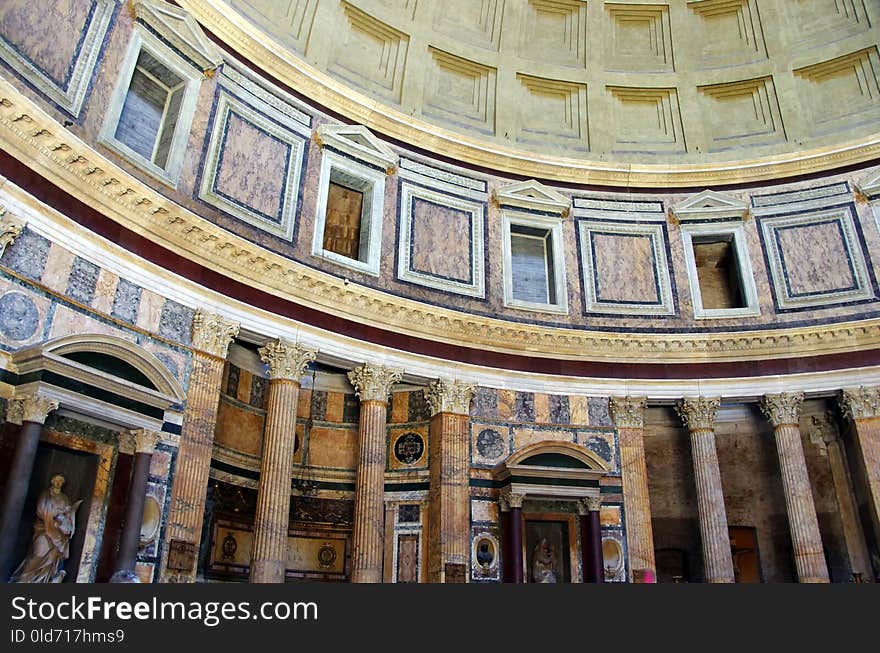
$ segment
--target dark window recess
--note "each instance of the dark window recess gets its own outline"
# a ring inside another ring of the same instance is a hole
[[[141,50],[134,70],[114,137],[146,159],[163,168],[167,165],[175,128],[177,123],[186,83],[147,52]]]
[[[418,523],[420,520],[420,506],[417,504],[405,504],[398,507],[399,511],[398,520],[401,523]]]
[[[722,309],[745,308],[746,306],[736,250],[732,237],[708,237],[693,240],[693,249],[703,309]]]
[[[154,383],[141,371],[129,363],[114,356],[98,352],[84,351],[65,353],[63,357],[111,375],[151,389],[158,390]]]
[[[511,270],[512,296],[514,300],[540,304],[556,304],[556,286],[554,274],[552,239],[550,230],[511,224],[510,231]]]
[[[364,200],[363,193],[332,182],[329,185],[323,244],[324,249],[355,260],[360,260],[360,248],[362,213]]]

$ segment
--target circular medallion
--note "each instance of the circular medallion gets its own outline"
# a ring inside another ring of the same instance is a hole
[[[421,458],[424,451],[424,440],[419,434],[412,432],[408,432],[399,437],[395,442],[394,449],[394,454],[397,460],[404,464],[413,464]]]
[[[337,558],[337,553],[334,547],[330,543],[325,543],[320,549],[317,556],[319,565],[323,568],[329,568],[333,565]]]
[[[32,300],[24,294],[16,292],[9,292],[0,299],[0,332],[9,339],[19,341],[28,339],[36,333],[39,321],[39,314],[36,306]]]
[[[228,532],[225,537],[222,543],[223,559],[226,560],[233,560],[237,549],[237,542],[234,536],[231,532]]]
[[[483,458],[492,459],[501,457],[506,451],[505,443],[500,433],[491,429],[484,429],[478,435],[476,441],[476,447],[478,452]]]

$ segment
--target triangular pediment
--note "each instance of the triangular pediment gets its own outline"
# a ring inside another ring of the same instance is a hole
[[[680,219],[691,220],[727,218],[742,219],[747,213],[749,209],[748,203],[735,197],[709,190],[704,191],[673,207],[671,212]]]
[[[135,18],[157,33],[175,49],[182,54],[203,72],[216,69],[223,63],[219,50],[205,34],[197,22],[190,13],[178,7],[162,2],[147,0],[140,0],[134,4]]]
[[[856,186],[861,193],[870,198],[880,195],[880,174],[873,174],[865,179]]]
[[[354,158],[384,169],[389,170],[397,165],[398,155],[362,125],[336,125],[322,124],[316,131],[318,142],[323,146],[329,146]]]
[[[571,203],[570,199],[535,180],[529,180],[500,189],[496,191],[495,198],[500,205],[504,205],[527,209],[561,214],[566,215],[570,208]]]

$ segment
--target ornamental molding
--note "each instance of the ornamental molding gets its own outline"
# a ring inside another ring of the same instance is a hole
[[[6,208],[0,205],[0,256],[1,258],[7,246],[11,247],[14,244],[15,240],[22,232],[26,225],[23,223],[8,219]]]
[[[133,430],[128,433],[134,453],[142,453],[151,455],[155,452],[156,447],[162,440],[162,433],[154,430],[142,428],[142,429]]]
[[[393,385],[402,379],[402,371],[380,365],[365,364],[350,371],[347,375],[355,390],[355,394],[363,401],[372,401],[387,402]]]
[[[231,321],[219,315],[198,310],[195,314],[193,321],[192,334],[192,342],[194,348],[218,358],[225,359],[229,344],[239,334],[239,324]]]
[[[644,429],[644,415],[647,403],[647,398],[643,397],[626,397],[611,397],[609,401],[609,406],[613,419],[614,423],[617,428],[623,428]]]
[[[674,206],[669,209],[670,215],[678,221],[704,221],[724,219],[735,220],[745,220],[749,215],[750,208],[748,203],[732,196],[709,190],[705,190]]]
[[[303,375],[308,364],[316,359],[317,352],[282,339],[278,339],[270,342],[258,350],[261,360],[269,366],[269,375],[271,380],[284,379],[298,382]]]
[[[720,398],[690,397],[681,400],[676,406],[676,411],[684,424],[690,431],[707,430],[714,430],[715,414],[720,405]]]
[[[43,424],[50,413],[59,408],[59,402],[36,394],[12,398],[8,404],[6,420],[14,424],[21,425],[25,422],[32,422]]]
[[[326,123],[321,125],[314,131],[314,139],[321,147],[328,146],[346,154],[357,160],[377,167],[386,171],[386,174],[392,174],[397,165],[398,155],[362,125],[335,125]]]
[[[841,392],[839,403],[844,415],[852,420],[867,419],[880,416],[880,387],[876,386],[867,387],[863,386],[849,388],[844,388]]]
[[[801,405],[804,399],[804,393],[801,392],[797,393],[782,393],[769,395],[765,395],[762,399],[759,405],[761,410],[768,419],[774,428],[787,424],[798,426]]]
[[[223,59],[217,47],[206,35],[194,17],[187,11],[167,3],[153,0],[139,0],[133,3],[133,16],[137,22],[145,25],[193,62],[207,76],[223,64]]]
[[[880,348],[880,319],[829,325],[704,334],[631,334],[517,323],[434,306],[370,289],[309,267],[262,248],[214,224],[179,205],[131,175],[69,132],[5,80],[0,78],[0,147],[41,173],[48,181],[133,232],[140,233],[161,247],[245,285],[340,318],[426,340],[505,353],[576,361],[662,363],[698,362],[702,363],[815,356]]]
[[[440,413],[450,413],[466,415],[470,414],[470,403],[476,388],[475,384],[457,380],[439,379],[431,383],[429,387],[423,390],[425,398],[430,408],[432,417]]]
[[[493,193],[493,200],[497,205],[508,206],[533,211],[547,212],[566,217],[570,214],[571,200],[552,189],[535,180],[530,180],[501,188]]]

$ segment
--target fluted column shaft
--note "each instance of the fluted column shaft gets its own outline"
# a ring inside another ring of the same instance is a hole
[[[164,582],[195,582],[197,555],[201,535],[221,384],[228,345],[238,332],[238,325],[227,321],[216,315],[197,313],[194,321],[193,334],[193,357],[186,405],[172,487],[161,577]],[[181,566],[186,568],[169,568],[169,551],[179,542],[190,551],[185,557],[185,566],[175,554],[174,567]]]
[[[735,582],[725,505],[715,442],[714,421],[715,412],[721,400],[701,398],[685,399],[679,406],[679,413],[689,430],[693,456],[700,528],[704,562],[704,572],[706,583],[731,583]]]
[[[0,518],[0,582],[7,583],[14,562],[12,558],[23,509],[31,478],[44,421],[50,412],[58,408],[58,403],[38,396],[27,396],[11,399],[7,414],[8,421],[21,426],[4,490]]]
[[[610,406],[619,435],[621,466],[621,472],[627,528],[626,533],[628,552],[633,581],[637,583],[656,583],[656,567],[644,443],[644,411],[647,401],[643,398],[621,398],[611,397]]]
[[[384,476],[386,464],[385,432],[386,428],[387,402],[371,400],[360,402],[359,446],[354,513],[352,568],[352,583],[377,583],[382,581],[384,518]]]
[[[290,506],[292,462],[295,448],[297,405],[301,385],[299,380],[309,362],[315,359],[317,353],[279,339],[259,349],[262,360],[269,364],[270,380],[254,528],[254,536],[249,577],[251,583],[284,583],[287,564],[288,534]]]
[[[459,382],[441,380],[432,384],[425,394],[432,411],[429,440],[430,478],[429,504],[428,581],[438,583],[446,582],[445,570],[447,564],[463,565],[468,570],[470,517],[469,502],[468,417],[470,400],[475,386]]]
[[[854,426],[854,439],[857,461],[866,485],[865,489],[866,495],[865,499],[873,528],[875,541],[880,543],[880,387],[862,387],[843,390],[841,405],[846,415],[852,419]]]
[[[148,486],[150,465],[155,447],[162,437],[160,433],[144,429],[131,433],[134,457],[126,502],[126,507],[113,574],[111,578],[111,583],[139,583],[135,570],[145,503]]]
[[[803,393],[791,394],[784,393],[765,397],[761,407],[773,426],[779,460],[796,568],[799,581],[803,583],[829,583],[829,577],[801,440],[800,428],[798,423],[799,407],[803,399]]]
[[[360,398],[360,415],[354,513],[351,581],[357,583],[382,583],[384,537],[384,476],[386,465],[386,434],[387,402],[392,384],[400,380],[403,375],[400,371],[366,364],[350,372],[348,376]]]

